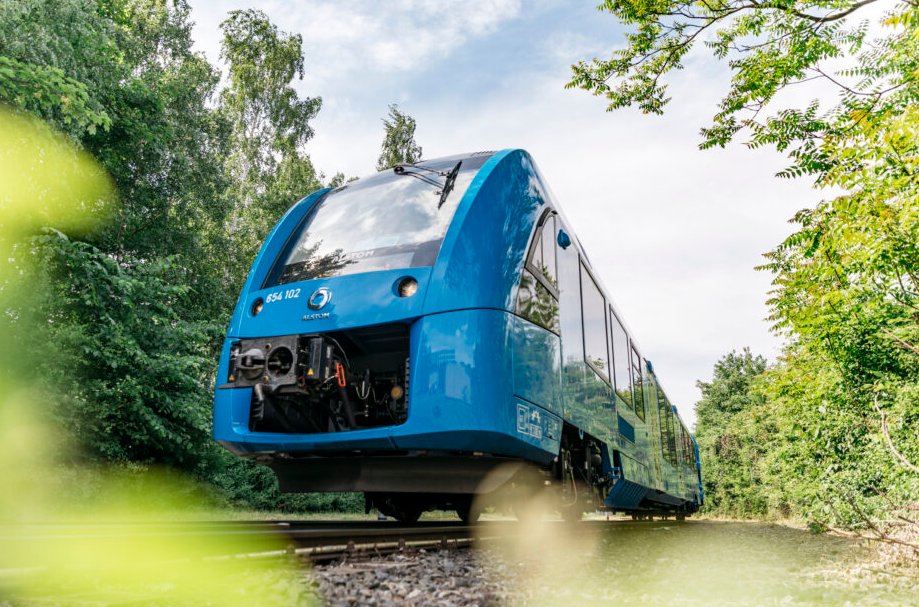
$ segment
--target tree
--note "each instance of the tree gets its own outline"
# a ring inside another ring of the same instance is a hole
[[[645,113],[661,113],[668,100],[665,79],[698,43],[703,43],[731,68],[732,81],[710,126],[702,129],[702,147],[724,146],[743,130],[751,147],[770,145],[788,154],[791,162],[780,177],[811,177],[817,187],[832,189],[834,198],[795,214],[798,230],[768,255],[762,268],[775,274],[770,302],[774,328],[789,339],[782,362],[767,374],[762,388],[770,404],[768,420],[777,426],[776,466],[785,473],[774,477],[774,491],[798,513],[819,524],[838,524],[884,531],[883,519],[903,518],[903,508],[919,495],[919,398],[919,137],[919,6],[912,0],[891,1],[887,12],[866,12],[875,0],[805,0],[797,2],[741,0],[693,1],[609,0],[601,6],[635,28],[627,34],[627,44],[609,59],[577,63],[569,87],[580,87],[607,98],[610,110],[636,104]],[[839,94],[833,104],[814,101],[804,107],[780,107],[780,92],[816,81]]]
[[[105,107],[105,93],[123,73],[114,52],[116,32],[112,24],[95,10],[95,3],[90,0],[62,0],[56,3],[45,0],[10,0],[0,5],[0,101],[38,116],[77,140],[100,129],[110,129],[112,119]]]
[[[228,64],[228,87],[221,92],[221,110],[232,126],[232,151],[228,163],[232,185],[230,194],[236,206],[229,226],[239,264],[249,264],[273,225],[294,202],[322,185],[309,158],[301,149],[314,134],[310,122],[321,108],[321,99],[317,97],[301,99],[290,83],[296,78],[302,79],[305,70],[301,36],[281,32],[260,10],[233,10],[221,25],[223,35],[221,56]]]
[[[91,460],[165,463],[196,472],[215,452],[209,441],[209,390],[217,331],[230,306],[223,271],[212,262],[226,241],[223,225],[227,210],[223,164],[228,142],[226,124],[211,106],[220,73],[199,54],[192,53],[188,4],[180,0],[126,0],[122,2],[83,0],[13,0],[0,4],[0,67],[0,99],[20,111],[38,116],[64,131],[77,145],[92,154],[111,177],[118,204],[92,205],[86,200],[70,201],[83,209],[93,229],[74,229],[75,224],[16,245],[17,271],[28,278],[34,296],[31,301],[12,300],[4,312],[23,326],[30,317],[41,318],[34,335],[20,334],[20,357],[33,363],[28,370],[35,384],[58,396],[45,399],[63,428],[77,439]],[[42,179],[67,178],[67,168],[59,161]],[[44,225],[56,225],[56,218],[46,212]]]
[[[2,333],[12,342],[3,360],[33,389],[43,391],[44,409],[89,462],[130,462],[133,469],[162,463],[210,480],[234,502],[267,507],[325,507],[334,501],[281,496],[269,470],[226,453],[210,440],[210,414],[217,354],[234,300],[259,242],[288,206],[320,184],[303,147],[313,132],[308,122],[319,109],[319,99],[300,99],[289,84],[304,71],[300,39],[278,31],[260,12],[232,12],[224,25],[224,56],[230,67],[228,87],[218,96],[220,71],[192,48],[190,10],[185,0],[8,0],[0,4],[0,104],[14,108],[9,120],[1,106],[4,170],[8,175],[0,201],[13,196],[0,246],[16,266],[3,273],[0,293],[20,293],[24,284],[30,297],[4,297]],[[36,126],[25,115],[36,116],[66,134],[66,139]],[[97,170],[88,151],[105,170]]]
[[[414,163],[420,161],[422,157],[422,149],[417,143],[414,138],[416,127],[416,120],[407,114],[401,112],[396,104],[390,104],[389,109],[389,117],[382,119],[385,132],[377,165],[377,170],[384,170],[401,163]]]
[[[696,436],[700,451],[706,510],[734,516],[764,515],[767,511],[761,472],[759,466],[769,440],[753,441],[752,434],[758,434],[754,416],[766,406],[766,400],[756,387],[757,382],[766,370],[766,360],[760,356],[753,356],[746,347],[741,353],[731,352],[716,362],[711,382],[697,382],[703,398],[695,405],[697,417]]]

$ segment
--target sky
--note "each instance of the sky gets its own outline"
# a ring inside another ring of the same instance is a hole
[[[774,361],[783,340],[770,332],[766,302],[772,276],[754,269],[768,252],[794,230],[788,219],[800,208],[811,207],[823,197],[804,180],[789,181],[774,177],[788,162],[774,150],[749,150],[738,142],[720,150],[698,150],[700,127],[707,126],[730,79],[729,71],[702,47],[688,56],[684,69],[669,79],[671,100],[663,117],[643,115],[634,109],[607,112],[605,101],[582,90],[564,90],[573,62],[606,56],[624,44],[623,29],[612,15],[596,11],[597,0],[470,0],[448,3],[431,0],[379,2],[350,0],[334,1],[192,0],[196,48],[219,63],[220,24],[228,11],[239,8],[260,8],[284,31],[302,34],[307,76],[294,84],[301,96],[322,97],[323,105],[306,151],[325,175],[363,176],[374,172],[383,136],[382,120],[392,102],[417,120],[416,138],[426,159],[472,151],[524,148],[532,155],[615,304],[624,317],[643,355],[651,360],[665,390],[685,421],[694,424],[693,406],[701,397],[696,380],[710,381],[714,363],[730,351],[748,347]]]

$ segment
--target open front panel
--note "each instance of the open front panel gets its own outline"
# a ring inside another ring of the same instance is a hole
[[[244,339],[234,344],[231,356],[228,387],[252,387],[249,425],[251,431],[307,434],[344,431],[402,424],[408,417],[409,327],[400,323],[320,334],[304,334],[258,339]]]

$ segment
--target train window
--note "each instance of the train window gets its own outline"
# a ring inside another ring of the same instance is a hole
[[[431,163],[422,162],[398,174],[391,169],[332,191],[325,195],[304,218],[277,260],[263,287],[268,287],[316,278],[398,268],[431,266],[435,261],[445,234],[460,200],[483,162],[479,159],[467,158],[461,162],[452,190],[440,201],[444,178],[437,173],[451,170],[459,164],[455,158]]]
[[[684,448],[683,435],[683,430],[681,425],[678,420],[675,420],[674,427],[675,439],[674,443],[675,459],[674,463],[676,463],[683,459],[685,455],[683,452]]]
[[[609,381],[609,370],[606,319],[606,303],[600,289],[582,263],[581,272],[582,306],[584,341],[584,351],[585,361],[605,380]]]
[[[674,416],[672,407],[668,404],[666,420],[667,426],[668,450],[669,458],[672,465],[676,466],[677,462],[677,456],[675,435],[674,422]]]
[[[656,380],[653,372],[648,372],[645,377],[646,392],[645,393],[645,403],[648,408],[649,412],[653,404],[657,402],[657,391],[658,389]]]
[[[673,428],[672,421],[673,415],[671,406],[666,395],[662,390],[658,390],[658,402],[659,422],[661,437],[661,443],[662,453],[665,459],[673,465],[675,462],[675,446],[673,443]]]
[[[534,276],[540,280],[549,292],[557,296],[558,290],[555,235],[556,220],[554,214],[547,214],[539,227],[529,254],[526,266]]]
[[[633,402],[635,411],[639,418],[645,420],[645,409],[643,389],[644,384],[642,374],[641,357],[634,348],[631,349],[632,361],[632,372]]]
[[[521,278],[518,291],[516,313],[525,318],[557,334],[559,330],[558,284],[555,278],[556,274],[554,239],[555,217],[548,214],[537,230]]]
[[[517,299],[516,313],[520,316],[545,328],[557,334],[559,333],[559,308],[555,296],[527,269],[523,269]]]
[[[615,388],[618,399],[630,408],[633,408],[631,386],[631,372],[629,358],[628,336],[620,322],[610,308],[610,320],[613,350],[613,368],[615,379]]]
[[[557,288],[556,249],[556,222],[554,216],[549,216],[546,221],[542,231],[541,243],[543,264],[541,268],[543,275],[551,284]]]
[[[573,247],[558,250],[558,279],[560,315],[562,334],[562,351],[565,373],[565,379],[566,385],[574,386],[579,385],[583,379],[582,371],[584,366],[584,334],[581,325],[581,283],[578,267],[580,263],[577,249]]]
[[[684,438],[685,450],[686,456],[684,461],[689,467],[694,468],[695,466],[695,454],[693,446],[693,442],[692,437],[688,430],[684,428]]]

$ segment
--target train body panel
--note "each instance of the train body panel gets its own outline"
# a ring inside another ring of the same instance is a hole
[[[665,509],[690,513],[701,504],[700,468],[694,440],[665,396],[649,362],[642,357],[529,155],[521,149],[437,159],[388,170],[344,188],[315,192],[292,207],[268,237],[252,267],[232,319],[220,361],[214,409],[214,437],[237,455],[260,458],[275,469],[285,490],[361,490],[369,492],[464,493],[506,463],[534,465],[561,484],[585,482],[595,489],[607,509],[630,511]]]

